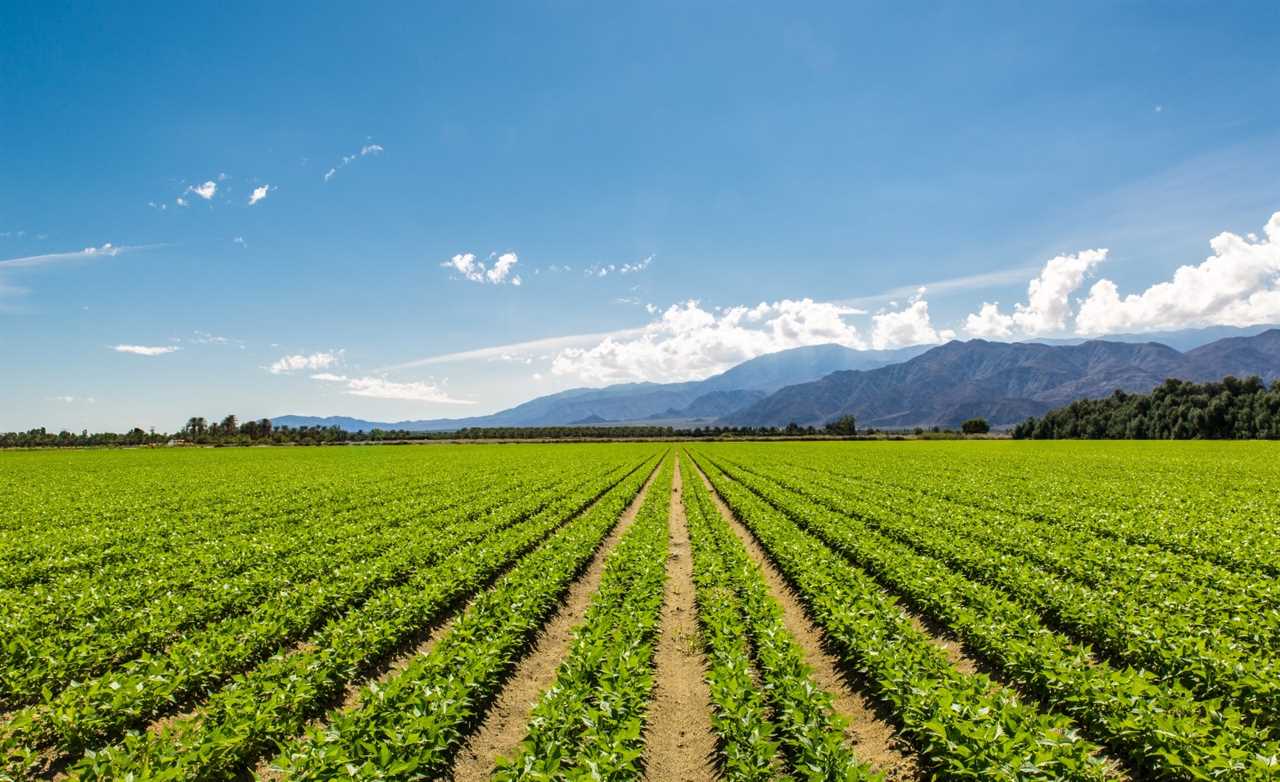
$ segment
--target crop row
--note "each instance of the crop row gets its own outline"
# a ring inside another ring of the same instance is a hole
[[[924,761],[940,776],[951,779],[1008,780],[1042,777],[1066,780],[1098,780],[1106,778],[1103,762],[1096,755],[1098,747],[1080,738],[1067,718],[1044,713],[1022,701],[1016,693],[981,674],[964,674],[952,666],[939,648],[933,645],[871,577],[856,568],[767,503],[729,479],[701,454],[694,456],[735,515],[749,527],[774,562],[802,596],[813,619],[822,626],[847,666],[864,676],[870,689],[887,706]]]
[[[728,476],[907,599],[926,614],[953,630],[972,648],[996,664],[1009,680],[1078,720],[1092,736],[1108,744],[1151,778],[1186,780],[1205,778],[1270,779],[1276,772],[1277,747],[1263,731],[1245,725],[1240,712],[1196,700],[1188,690],[1160,682],[1149,674],[1129,668],[1118,669],[1091,659],[1089,649],[1043,626],[1037,615],[995,589],[952,572],[945,565],[875,531],[853,518],[839,514],[796,491],[732,470]],[[940,543],[952,537],[945,531],[918,529],[914,541]]]
[[[514,758],[500,760],[495,779],[508,781],[571,778],[639,779],[641,773],[642,731],[653,683],[654,641],[660,622],[668,545],[667,523],[673,472],[668,459],[650,488],[633,524],[607,558],[601,580],[554,683],[533,710],[526,736]]]
[[[693,552],[695,585],[699,617],[711,666],[710,681],[716,711],[715,724],[725,776],[732,780],[762,780],[775,778],[772,757],[779,745],[795,778],[854,781],[880,778],[850,752],[844,741],[843,722],[833,711],[830,695],[813,681],[799,646],[783,624],[781,608],[771,595],[760,571],[712,503],[702,481],[686,460],[681,469],[684,474],[683,500]]]
[[[430,535],[415,535],[402,540],[397,549],[378,559],[361,561],[362,545],[351,545],[351,556],[329,564],[324,577],[278,592],[246,614],[221,620],[185,637],[159,654],[147,655],[90,680],[76,683],[39,706],[20,711],[3,730],[0,746],[8,756],[21,757],[32,749],[52,746],[62,753],[76,752],[119,737],[122,732],[161,715],[199,693],[213,691],[230,677],[315,630],[324,622],[362,604],[375,592],[399,585],[420,569],[431,566],[447,555],[536,514],[575,482],[531,488],[501,507],[476,506],[470,512],[433,522]],[[603,469],[600,476],[588,476],[589,482],[616,471]]]
[[[178,719],[158,731],[126,736],[121,744],[90,753],[73,770],[77,777],[91,779],[120,779],[131,773],[137,779],[225,778],[239,773],[258,756],[298,734],[309,719],[317,715],[348,686],[438,622],[459,601],[476,592],[564,523],[593,503],[637,490],[646,472],[637,464],[624,478],[598,478],[566,493],[532,518],[454,552],[434,566],[421,570],[399,587],[383,591],[359,608],[331,621],[307,642],[273,657],[216,692],[196,714]]]
[[[846,495],[806,482],[801,492],[819,498],[827,507],[847,512],[850,506],[863,507],[859,517],[893,539],[904,542],[974,578],[993,584],[1118,662],[1149,670],[1165,681],[1179,681],[1207,698],[1219,697],[1238,708],[1249,719],[1274,728],[1280,727],[1280,660],[1273,654],[1255,654],[1254,650],[1213,631],[1199,631],[1151,607],[1152,599],[1143,599],[1144,593],[1092,588],[1067,580],[1028,564],[1024,559],[967,537],[950,522],[921,522],[906,514],[871,511]],[[1170,596],[1157,590],[1157,599],[1193,602],[1195,597],[1176,592]],[[962,517],[952,522],[977,526],[980,522]]]
[[[30,702],[75,681],[111,672],[111,668],[211,626],[216,634],[219,626],[231,623],[287,590],[313,591],[333,579],[336,572],[361,566],[394,548],[406,535],[405,526],[414,527],[422,521],[414,506],[396,506],[379,513],[367,512],[344,523],[338,519],[324,532],[324,540],[307,540],[306,534],[293,534],[312,545],[309,549],[259,563],[253,570],[238,577],[215,577],[204,583],[204,589],[170,590],[164,596],[135,611],[112,612],[105,618],[76,625],[67,632],[42,632],[36,627],[8,640],[0,674],[5,701],[11,704]],[[431,516],[432,526],[445,526],[485,512],[499,511],[522,493],[496,495],[481,492],[468,505]],[[109,579],[93,588],[96,593],[108,596],[117,590]],[[523,494],[533,490],[533,485],[517,485]],[[545,496],[554,496],[554,488],[546,488]]]
[[[361,694],[359,707],[333,714],[327,723],[286,744],[274,764],[294,780],[346,778],[381,779],[435,779],[444,771],[470,727],[482,715],[524,649],[640,489],[646,475],[640,475],[603,498],[516,565],[490,589],[478,595],[436,645],[382,685],[369,686]]]
[[[937,447],[927,453],[881,454],[877,460],[864,453],[836,457],[849,472],[882,476],[886,481],[985,510],[999,510],[1129,544],[1151,545],[1218,563],[1248,577],[1263,571],[1273,577],[1280,575],[1280,515],[1269,499],[1276,481],[1273,456],[1231,443],[1068,443],[1046,444],[1019,443],[1013,448]]]
[[[1215,564],[1148,545],[1124,543],[1067,526],[1036,521],[998,511],[981,511],[896,485],[867,481],[861,476],[843,476],[822,463],[785,467],[772,460],[753,466],[734,461],[741,469],[764,470],[801,484],[829,489],[838,497],[843,511],[868,516],[910,516],[932,526],[945,526],[954,533],[990,549],[1004,551],[1129,604],[1142,606],[1143,617],[1163,627],[1166,635],[1199,636],[1224,636],[1268,657],[1280,642],[1280,587],[1275,580],[1243,575]]]

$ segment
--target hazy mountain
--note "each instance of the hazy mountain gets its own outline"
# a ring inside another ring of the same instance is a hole
[[[1217,326],[1171,331],[1162,331],[1137,334],[1116,334],[1098,338],[1110,342],[1129,342],[1133,343],[1156,342],[1185,352],[1213,342],[1232,337],[1249,337],[1277,328],[1280,324],[1242,327]],[[1084,338],[1072,338],[1070,339],[1034,339],[1025,341],[1050,345],[1079,345],[1091,340]]]
[[[454,419],[436,419],[381,422],[343,417],[282,416],[272,420],[279,426],[337,426],[350,431],[378,428],[417,431],[444,431],[467,427],[533,426],[577,425],[584,421],[634,422],[659,419],[713,419],[729,414],[786,385],[817,379],[837,370],[876,368],[904,360],[927,350],[925,346],[883,351],[858,351],[838,345],[830,344],[791,349],[754,358],[705,380],[676,383],[626,383],[595,389],[577,388],[537,398],[491,415]]]
[[[815,381],[788,386],[754,404],[722,418],[720,423],[734,425],[821,424],[845,414],[854,414],[860,425],[880,427],[954,426],[969,417],[984,416],[995,426],[1006,426],[1076,399],[1105,396],[1117,389],[1146,393],[1169,377],[1198,381],[1217,380],[1230,373],[1241,377],[1256,374],[1269,382],[1280,378],[1280,330],[1272,329],[1256,336],[1222,339],[1183,353],[1162,344],[1091,341],[1078,345],[1050,345],[1035,343],[996,343],[980,340],[947,342],[903,363],[869,370],[836,372]]]

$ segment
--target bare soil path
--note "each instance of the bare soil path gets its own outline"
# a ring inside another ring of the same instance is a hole
[[[599,587],[607,555],[622,538],[631,526],[661,466],[650,475],[635,499],[628,506],[583,573],[571,586],[562,606],[544,627],[532,649],[518,664],[510,679],[488,711],[484,720],[456,755],[450,778],[459,782],[470,782],[489,779],[498,759],[514,755],[525,736],[532,711],[541,696],[555,681],[559,666],[573,643],[573,631],[583,620],[591,599]]]
[[[697,628],[691,553],[684,510],[681,500],[682,484],[677,457],[668,522],[670,536],[664,601],[660,634],[655,654],[655,690],[645,730],[645,778],[654,782],[698,782],[715,779],[714,755],[716,742],[712,730],[710,693],[705,678],[706,665]]]
[[[838,658],[827,651],[829,647],[823,631],[809,619],[799,599],[748,529],[739,522],[699,468],[698,473],[722,516],[745,547],[751,559],[760,566],[770,592],[782,608],[784,625],[800,646],[815,682],[832,696],[834,710],[847,722],[846,737],[858,758],[885,773],[888,780],[918,780],[924,778],[914,755],[890,722],[878,716],[876,704],[867,693],[855,687],[844,674]]]

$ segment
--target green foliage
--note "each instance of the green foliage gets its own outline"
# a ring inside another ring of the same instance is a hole
[[[845,415],[827,423],[824,428],[825,433],[840,436],[852,436],[857,434],[856,423],[856,418],[852,415]]]
[[[1080,400],[1049,412],[1039,419],[1031,418],[1014,428],[1013,437],[1020,439],[1280,439],[1280,380],[1268,389],[1257,376],[1242,380],[1228,376],[1222,382],[1199,384],[1170,378],[1149,394],[1130,394],[1117,390],[1111,397],[1095,400]]]
[[[973,418],[964,421],[961,426],[961,430],[965,435],[986,434],[990,432],[990,426],[985,418]]]
[[[496,780],[589,779],[640,779],[641,731],[653,682],[651,667],[663,600],[668,538],[667,518],[672,484],[672,467],[669,459],[652,485],[631,529],[608,556],[601,582],[552,688],[545,694],[533,711],[529,731],[515,758],[499,762]]]

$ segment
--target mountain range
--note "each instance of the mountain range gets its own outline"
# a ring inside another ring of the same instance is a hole
[[[879,428],[952,427],[971,417],[985,417],[994,427],[1008,426],[1076,399],[1103,397],[1117,390],[1146,393],[1170,377],[1201,382],[1259,374],[1267,383],[1280,379],[1280,328],[1199,343],[1193,336],[1181,335],[1180,345],[1195,345],[1184,351],[1153,341],[1090,340],[1076,344],[1007,343],[973,340],[887,351],[857,351],[837,345],[803,347],[757,357],[705,380],[674,383],[627,383],[596,389],[572,389],[536,399],[491,415],[467,418],[384,422],[338,417],[283,416],[272,420],[279,426],[335,426],[352,431],[377,428],[441,432],[466,427],[494,427],[627,424],[767,426],[818,425],[850,413],[863,425]],[[1220,329],[1202,334],[1203,339],[1225,332]]]

